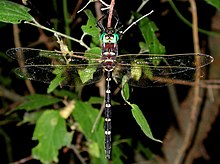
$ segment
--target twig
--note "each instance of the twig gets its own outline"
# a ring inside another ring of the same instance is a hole
[[[96,2],[95,5],[96,17],[98,21],[102,16],[101,7],[101,3],[100,2]]]
[[[56,34],[66,38],[74,41],[78,43],[84,47],[88,50],[91,48],[89,47],[83,42],[83,38],[82,38],[79,40],[64,34],[53,30],[46,27],[40,24],[35,20],[32,21],[35,23],[25,21],[25,23],[29,24],[42,29],[49,31],[53,33],[57,33]]]
[[[21,47],[20,39],[19,34],[19,30],[17,25],[13,25],[13,31],[14,39],[15,47]],[[25,83],[30,93],[33,94],[35,93],[35,90],[33,86],[32,85],[31,81],[29,80],[25,80]],[[24,62],[25,64],[24,60],[19,60],[18,63],[20,67],[24,67]]]
[[[73,145],[72,145],[68,148],[72,149],[75,154],[82,164],[86,164],[85,160],[83,158],[80,154],[76,147]]]
[[[62,3],[63,9],[64,24],[65,34],[69,36],[71,35],[71,32],[69,24],[70,26],[70,16],[68,10],[68,5],[67,0],[63,0],[63,5]],[[70,47],[72,47],[71,42],[70,40],[67,40],[67,45]]]
[[[199,103],[201,102],[201,100],[199,94],[200,73],[200,69],[197,69],[196,69],[195,76],[194,96],[192,107],[190,115],[190,121],[188,124],[184,138],[182,146],[179,150],[174,162],[174,164],[177,164],[182,163],[186,154],[186,151],[189,147],[191,143],[193,135],[194,134],[197,120]],[[192,11],[192,16],[193,32],[194,50],[194,51],[199,52],[199,47],[198,28],[197,11],[196,4],[194,0],[189,0],[191,7]],[[199,58],[195,57],[195,63],[197,68],[200,64],[200,62]]]
[[[31,156],[27,156],[29,157],[26,157],[22,159],[21,159],[18,161],[11,163],[9,164],[20,164],[25,163],[31,160],[33,160],[33,157]]]
[[[4,128],[0,128],[0,134],[2,137],[3,139],[4,137],[5,145],[6,146],[1,146],[6,149],[6,155],[8,158],[8,162],[12,162],[13,160],[12,150],[11,139],[7,133],[2,129]]]
[[[137,25],[135,24],[141,20],[154,12],[152,9],[152,11],[146,14],[134,22],[129,26],[128,25],[127,29],[124,30],[122,34],[123,34],[129,30],[133,25]]]
[[[108,28],[111,27],[111,24],[113,12],[115,3],[115,0],[111,0],[110,8],[109,9],[109,13],[107,26]]]
[[[85,6],[76,13],[79,13],[85,9],[90,3],[98,1],[100,2],[105,6],[107,7],[104,9],[108,9],[109,7],[110,6],[103,1],[101,0],[89,0]]]
[[[93,3],[93,0],[89,0],[85,6],[81,9],[78,11],[76,12],[79,13],[85,9],[92,1]]]
[[[25,98],[11,91],[6,89],[7,88],[3,88],[5,87],[0,85],[0,97],[4,97],[10,100],[17,102],[17,101],[20,102],[24,101],[25,99]]]
[[[178,10],[172,0],[168,0],[168,1],[176,14],[184,23],[190,27],[191,27],[193,26],[191,22],[186,19]],[[220,37],[220,33],[219,32],[209,31],[199,28],[198,29],[199,32],[207,35]]]
[[[109,5],[102,0],[99,0],[104,6],[109,7]]]
[[[77,4],[70,17],[70,22],[73,22],[74,18],[75,20],[76,14],[77,12],[78,14],[78,10],[83,1],[84,0],[78,0]]]
[[[105,108],[105,103],[103,102],[99,112],[93,124],[92,128],[91,133],[94,133],[96,127],[99,120],[100,119],[103,112]]]
[[[140,12],[140,11],[145,5],[149,0],[142,0],[142,3],[141,4],[136,11],[136,12]],[[133,14],[128,22],[128,24],[131,24],[134,19],[134,18]]]

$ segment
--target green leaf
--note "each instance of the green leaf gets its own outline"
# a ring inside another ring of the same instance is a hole
[[[88,50],[86,50],[85,54],[85,58],[86,57],[90,59],[97,59],[101,58],[101,48],[99,47],[94,47]]]
[[[137,64],[133,63],[132,62],[131,71],[131,76],[134,80],[139,81],[140,77],[141,79],[142,72],[142,68],[137,66]]]
[[[144,147],[144,145],[139,142],[138,141],[137,150],[138,152],[143,154],[147,159],[152,160],[154,159],[154,154],[148,147]]]
[[[77,99],[78,97],[74,92],[62,89],[60,90],[54,90],[53,93],[56,97],[62,97],[60,98],[66,97],[71,100],[73,99]]]
[[[96,71],[96,68],[92,66],[90,66],[86,67],[86,68],[82,70],[78,70],[78,73],[83,84],[87,82],[88,82],[88,81],[93,79],[93,75]]]
[[[96,18],[95,18],[90,10],[84,10],[84,11],[86,14],[88,18],[87,24],[82,26],[81,28],[83,31],[85,33],[93,37],[98,39],[98,43],[99,41],[99,36],[98,38],[99,34],[99,30],[96,26],[97,21]]]
[[[122,87],[121,94],[124,100],[127,101],[129,99],[130,95],[129,86],[127,82],[128,78],[126,75],[124,77],[123,75],[122,82]]]
[[[82,82],[83,83],[89,82],[88,81],[93,79],[93,75],[96,71],[98,69],[91,64],[97,64],[97,68],[99,65],[99,63],[97,63],[97,60],[88,60],[89,63],[87,63],[92,65],[90,66],[88,65],[85,69],[79,70],[78,69],[78,73]],[[99,59],[101,57],[100,52],[101,54],[101,49],[98,47],[94,47],[90,49],[85,52],[85,57],[87,57],[89,59]]]
[[[132,108],[132,114],[138,124],[143,132],[144,132],[145,135],[151,139],[158,142],[163,142],[159,140],[154,138],[151,131],[150,127],[142,112],[136,104],[129,104]]]
[[[103,97],[90,97],[90,99],[88,101],[89,104],[102,104],[104,100],[103,101]]]
[[[65,119],[64,119],[60,116],[59,111],[50,110],[46,110],[42,115],[37,122],[34,132],[33,139],[39,141],[38,145],[32,149],[32,154],[33,158],[40,160],[42,163],[47,164],[51,163],[51,161],[59,162],[58,161],[58,153],[59,149],[65,146],[69,146],[71,143],[73,134],[68,132],[67,132]]]
[[[114,139],[113,137],[114,142],[112,144],[112,162],[113,164],[117,164],[124,163],[121,158],[121,157],[125,157],[126,159],[126,155],[123,153],[122,148],[123,148],[125,144],[131,147],[132,145],[132,140],[130,138],[124,139],[120,139],[122,138],[118,135],[114,135]]]
[[[140,52],[141,53],[145,53],[149,52],[148,44],[147,44],[144,42],[139,42]]]
[[[34,18],[27,12],[31,9],[26,8],[26,7],[10,1],[2,0],[0,2],[0,21],[8,23],[18,24],[19,23],[23,20],[28,21],[32,21]]]
[[[218,0],[205,0],[207,3],[213,6],[219,10],[220,10],[220,1]]]
[[[32,95],[26,96],[27,100],[18,106],[16,109],[25,109],[27,111],[35,110],[43,107],[46,106],[54,104],[62,100],[60,100],[60,99],[52,97],[53,96],[38,94],[34,94]]]
[[[88,101],[89,104],[103,104],[103,100],[104,102],[103,97],[90,97],[90,99]],[[117,102],[112,100],[111,103],[111,105],[119,105],[121,104]]]
[[[55,69],[53,72],[56,76],[50,83],[50,84],[47,89],[47,93],[51,93],[52,92],[59,86],[60,86],[65,79],[65,77],[63,75],[64,70],[59,68]]]
[[[150,18],[145,17],[145,18],[141,20],[138,24],[138,28],[139,27],[143,37],[145,41],[148,46],[145,48],[149,48],[149,53],[152,54],[164,54],[165,52],[165,47],[161,44],[160,43],[155,34],[156,31],[158,31],[158,29],[154,22],[149,19]],[[137,13],[135,13],[133,14],[137,17],[141,17],[141,15]],[[142,48],[143,50],[143,47]]]
[[[112,161],[113,159],[112,164],[123,164],[124,163],[121,158],[121,157],[123,154],[122,150],[119,148],[119,145],[113,145],[112,148]]]
[[[19,125],[26,123],[32,124],[36,124],[37,121],[44,111],[42,110],[37,110],[39,111],[30,112],[26,112],[23,117],[23,119],[20,123],[19,121]]]
[[[153,74],[149,66],[148,65],[144,65],[143,67],[142,65],[142,69],[144,73],[147,77],[148,79],[153,80]]]
[[[99,121],[97,125],[94,133],[91,132],[92,128],[97,116],[98,116],[99,112],[98,110],[94,108],[90,105],[89,104],[78,101],[76,101],[75,104],[75,108],[72,114],[74,118],[77,122],[78,123],[81,130],[85,136],[88,142],[89,146],[89,154],[90,154],[92,158],[92,162],[90,163],[105,163],[108,161],[105,159],[104,142],[104,120],[102,117]]]

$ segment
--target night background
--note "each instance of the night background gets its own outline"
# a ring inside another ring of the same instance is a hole
[[[204,87],[200,87],[199,97],[198,98],[199,102],[196,114],[192,116],[191,109],[193,105],[194,93],[194,86],[175,84],[163,87],[152,87],[146,88],[130,87],[130,96],[129,101],[138,105],[145,117],[155,138],[164,142],[162,144],[148,138],[142,131],[131,114],[131,108],[122,98],[120,90],[112,96],[112,101],[118,104],[112,106],[112,142],[118,142],[117,150],[113,145],[113,156],[111,163],[133,163],[137,164],[154,163],[190,163],[197,164],[220,163],[219,155],[220,137],[219,128],[220,128],[219,105],[219,83],[220,69],[219,64],[220,46],[220,11],[203,0],[196,0],[198,19],[198,27],[208,32],[199,32],[199,43],[201,53],[208,54],[214,57],[214,62],[200,70],[204,73],[203,80],[207,80]],[[61,101],[35,110],[15,110],[15,108],[26,100],[26,96],[36,93],[39,94],[47,95],[47,89],[49,84],[35,81],[31,81],[34,91],[29,88],[27,82],[17,76],[13,71],[18,66],[18,62],[9,58],[5,53],[8,49],[18,46],[21,47],[27,47],[52,51],[59,48],[53,33],[38,28],[24,23],[23,22],[16,27],[11,24],[0,22],[0,118],[0,163],[4,164],[11,163],[43,163],[31,156],[32,149],[39,143],[35,140],[32,140],[36,122],[40,116],[35,116],[33,123],[30,120],[24,121],[24,116],[37,111],[41,113],[47,109],[60,109],[64,106]],[[155,23],[158,29],[155,33],[159,41],[166,49],[166,54],[193,53],[194,51],[192,28],[182,21],[175,11],[170,2],[163,0],[150,0],[138,13],[143,15],[153,10],[155,11],[148,18]],[[85,6],[88,1],[83,0],[73,1],[67,0],[62,1],[48,0],[35,0],[27,7],[31,8],[30,14],[41,24],[47,27],[56,29],[58,31],[63,33],[67,32],[65,28],[68,27],[71,37],[79,39],[83,34],[81,27],[87,23],[88,18],[84,12],[76,13],[80,9]],[[74,131],[71,144],[78,148],[78,154],[82,159],[79,158],[74,148],[64,146],[59,150],[58,161],[49,163],[67,163],[71,164],[78,163],[100,163],[98,159],[94,159],[88,149],[89,143],[85,134],[80,129],[74,130],[71,127],[76,124],[72,115],[64,121],[68,132]],[[79,100],[83,102],[89,101],[91,97],[98,97],[104,101],[104,99],[100,93],[100,87],[95,84],[90,84],[83,87],[75,88],[66,86],[57,88],[57,92],[50,93],[51,97],[58,97],[63,100]],[[144,40],[138,25],[135,25],[127,31],[119,42],[119,54],[134,54],[140,52],[139,42]],[[143,1],[139,0],[134,1],[130,0],[123,1],[116,0],[114,9],[118,18],[124,29],[129,26],[127,22],[131,19],[132,13],[136,11]],[[177,10],[190,22],[192,22],[192,15],[189,1],[173,0]],[[78,52],[83,52],[87,49],[75,42],[64,38],[66,44],[71,45],[68,49]],[[100,14],[98,10],[98,5],[94,3],[90,3],[86,8],[92,11],[95,17],[100,18]],[[65,26],[64,9],[64,1],[67,3],[68,12],[71,17],[69,24]],[[92,41],[91,36],[86,36],[83,41],[89,46]],[[113,92],[119,89],[117,84],[113,83],[112,88]],[[16,33],[19,37],[18,42],[21,45],[15,45]],[[97,104],[92,106],[100,110],[101,104]],[[105,0],[106,4],[110,4],[111,0]],[[21,4],[21,1],[12,1]],[[15,31],[17,28],[19,33]]]

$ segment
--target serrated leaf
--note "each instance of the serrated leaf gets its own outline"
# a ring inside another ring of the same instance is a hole
[[[101,48],[99,47],[94,47],[90,49],[85,51],[85,57],[92,59],[99,59],[101,56]]]
[[[90,66],[86,67],[86,68],[82,70],[78,70],[78,73],[83,84],[87,82],[92,79],[93,79],[93,75],[96,71],[96,68],[95,67],[91,67]]]
[[[33,139],[39,141],[38,145],[32,149],[32,154],[33,158],[40,160],[42,163],[47,164],[51,163],[51,161],[59,162],[58,161],[58,150],[64,146],[69,146],[71,143],[73,134],[68,132],[67,132],[65,119],[64,119],[60,116],[59,111],[50,110],[46,110],[42,115],[37,122],[34,132]]]
[[[88,81],[93,79],[93,75],[96,71],[97,68],[93,66],[89,66],[89,65],[84,69],[80,70],[78,70],[78,73],[82,82],[82,83],[86,83]],[[91,48],[92,49],[86,51],[85,53],[85,57],[87,57],[89,59],[99,59],[101,55],[98,55],[101,53],[101,49],[98,47],[95,47]],[[98,62],[94,60],[93,60],[88,60],[89,63],[88,64],[93,64]]]
[[[10,1],[2,0],[0,2],[0,21],[8,23],[18,24],[19,23],[23,20],[28,21],[32,21],[34,18],[27,12],[31,9],[26,8],[26,7]]]
[[[154,138],[151,131],[150,127],[142,112],[136,104],[129,104],[132,108],[132,114],[138,124],[143,132],[144,132],[145,135],[151,139],[158,142],[163,142],[159,140]]]
[[[81,28],[83,31],[85,33],[93,37],[93,38],[97,38],[96,40],[98,39],[99,42],[99,36],[98,38],[99,34],[99,30],[96,26],[97,21],[96,18],[95,18],[90,10],[84,10],[84,11],[86,14],[88,18],[87,24],[82,26]]]
[[[54,104],[62,100],[59,99],[48,95],[37,94],[33,94],[33,95],[26,96],[27,100],[18,106],[16,109],[24,109],[28,111],[35,110],[43,107],[46,106]]]
[[[207,3],[213,6],[219,10],[220,10],[220,1],[218,0],[205,0]]]
[[[87,139],[88,140],[99,141],[104,142],[100,139],[101,137],[104,141],[104,130],[102,126],[101,124],[105,121],[102,119],[100,119],[100,123],[98,125],[96,130],[94,134],[92,133],[91,132],[93,124],[99,112],[99,111],[95,109],[90,105],[89,104],[78,101],[76,101],[75,104],[75,108],[72,114],[75,119],[79,124],[84,134]]]
[[[165,47],[161,44],[160,43],[155,34],[156,31],[158,31],[158,29],[154,22],[149,19],[150,18],[145,17],[145,18],[141,20],[138,24],[138,28],[139,27],[143,37],[145,41],[148,46],[148,47],[145,48],[149,48],[149,53],[152,54],[164,54],[165,52]],[[141,15],[137,13],[135,13],[133,14],[137,17],[141,17]]]
[[[93,134],[91,131],[92,129],[97,116],[98,116],[99,112],[97,109],[95,109],[90,105],[89,104],[78,101],[76,101],[75,104],[75,108],[72,114],[74,118],[77,122],[79,125],[81,130],[85,136],[89,144],[91,144],[89,147],[89,154],[90,154],[92,158],[92,162],[90,163],[107,163],[107,160],[105,159],[104,144],[104,120],[102,117],[99,121]],[[98,145],[98,150],[97,148]]]

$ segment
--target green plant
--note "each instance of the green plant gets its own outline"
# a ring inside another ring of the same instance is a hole
[[[81,86],[77,86],[75,89],[67,90],[59,88],[59,84],[62,82],[63,78],[59,72],[58,72],[56,77],[50,84],[47,90],[47,94],[32,94],[25,96],[25,99],[21,99],[22,103],[15,108],[12,114],[21,110],[25,110],[25,114],[20,123],[27,123],[36,124],[33,135],[33,139],[38,141],[38,145],[32,149],[32,157],[39,160],[43,163],[58,162],[58,158],[59,150],[63,147],[73,150],[83,164],[86,160],[81,157],[81,151],[89,154],[90,163],[105,163],[109,162],[105,159],[104,146],[104,132],[103,128],[104,120],[100,118],[94,129],[93,125],[96,119],[99,115],[99,110],[93,106],[101,106],[103,102],[103,97],[92,97],[87,101],[82,101],[81,98],[83,93]],[[68,17],[67,4],[65,0],[63,2],[64,9],[65,31],[66,35],[63,34],[41,25],[28,13],[28,9],[24,7],[8,1],[0,1],[0,20],[4,22],[15,24],[19,24],[24,20],[26,24],[30,24],[42,29],[50,31],[59,37],[64,37],[68,39],[66,42],[70,50],[73,46],[74,42],[79,44],[73,48],[80,46],[84,48],[86,53],[90,53],[99,54],[101,50],[99,44],[99,31],[96,27],[96,20],[91,11],[89,10],[83,10],[87,16],[87,24],[81,27],[82,33],[80,40],[70,36],[71,34],[69,25],[72,20]],[[139,42],[140,51],[143,52],[148,51],[151,53],[165,53],[165,47],[160,44],[155,34],[157,30],[156,24],[145,17],[138,25],[144,40]],[[125,102],[130,106],[132,114],[134,118],[146,136],[156,141],[160,141],[154,138],[149,126],[138,105],[130,102],[130,89],[125,79],[122,84],[121,94]],[[121,148],[121,145],[125,143],[130,146],[132,141],[130,138],[124,139],[119,136],[115,136],[113,144],[113,148],[112,159],[113,163],[123,163],[121,157],[126,155]],[[77,137],[80,131],[85,138],[81,140],[80,144],[73,144],[72,138]],[[137,148],[147,152],[145,156],[150,158],[153,156],[151,152],[141,146]],[[89,75],[82,72],[81,80],[86,81],[91,78]],[[136,19],[142,16],[137,13],[132,13]],[[113,102],[113,105],[119,105],[119,102]],[[85,41],[87,37],[89,37],[89,41]],[[149,72],[147,76],[151,76]]]

